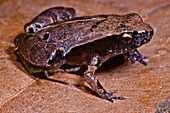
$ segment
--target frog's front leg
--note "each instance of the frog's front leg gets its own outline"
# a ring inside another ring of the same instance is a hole
[[[143,56],[139,53],[137,49],[133,50],[127,54],[128,58],[129,61],[130,59],[133,65],[135,61],[137,61],[144,65],[148,65],[147,64],[144,60],[143,62],[143,59],[148,59],[148,57],[144,56]]]
[[[99,96],[112,102],[114,101],[111,99],[118,99],[122,100],[126,98],[122,97],[120,97],[113,95],[113,92],[109,93],[103,88],[99,81],[95,76],[94,74],[100,64],[99,57],[100,56],[94,56],[91,60],[89,66],[88,64],[88,68],[87,70],[84,74],[84,75],[86,79],[86,80],[91,87]]]

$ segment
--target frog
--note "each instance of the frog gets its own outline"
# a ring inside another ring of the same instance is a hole
[[[51,24],[55,23],[59,23],[64,21],[75,17],[75,10],[73,8],[67,7],[53,7],[48,9],[47,9],[41,13],[36,16],[32,21],[24,25],[24,28],[25,32],[30,33],[34,33],[38,31],[44,27],[45,27]]]
[[[133,63],[137,61],[144,65],[148,64],[143,60],[149,58],[140,54],[137,48],[149,42],[152,38],[154,31],[152,27],[148,24],[144,22],[140,16],[136,13],[131,13],[123,15],[111,14],[103,14],[99,15],[89,16],[74,17],[74,13],[68,13],[73,15],[68,18],[61,20],[63,21],[48,23],[35,32],[31,32],[27,29],[25,33],[20,34],[15,38],[14,43],[16,48],[16,52],[25,67],[30,74],[43,73],[47,76],[54,73],[59,72],[63,72],[78,71],[84,68],[83,75],[85,80],[90,86],[92,90],[96,92],[98,96],[111,102],[115,99],[124,100],[124,97],[117,96],[112,93],[105,90],[102,85],[98,79],[95,75],[96,70],[105,62],[109,59],[116,56],[121,55],[127,55],[128,59]],[[37,16],[34,22],[28,24],[30,25],[40,21]],[[45,13],[49,12],[50,14],[51,10],[46,9]],[[65,8],[63,8],[63,12],[65,12]],[[46,23],[44,19],[42,23]],[[43,12],[40,14],[44,16]],[[62,13],[60,8],[60,13]],[[29,25],[26,29],[30,27]],[[68,68],[63,68],[65,66]]]

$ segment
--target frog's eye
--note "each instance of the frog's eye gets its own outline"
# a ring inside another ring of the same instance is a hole
[[[44,34],[42,38],[45,40],[47,40],[49,37],[49,32],[48,32]]]
[[[127,45],[131,43],[133,39],[132,34],[130,33],[125,33],[122,35],[121,36],[120,42],[124,45]]]

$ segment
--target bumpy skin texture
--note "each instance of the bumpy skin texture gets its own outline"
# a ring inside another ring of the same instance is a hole
[[[131,60],[133,62],[138,61],[146,66],[146,63],[142,60],[148,58],[143,56],[138,52],[136,48],[150,41],[153,34],[153,30],[150,25],[143,22],[141,18],[138,14],[132,13],[133,14],[121,15],[101,15],[81,17],[77,17],[69,19],[68,18],[64,19],[59,22],[53,22],[49,24],[48,21],[43,27],[32,33],[26,33],[18,35],[15,40],[16,52],[22,61],[26,68],[30,74],[43,72],[46,74],[61,71],[62,66],[65,65],[73,66],[73,70],[77,71],[80,67],[86,67],[86,71],[84,72],[84,76],[91,87],[99,96],[113,102],[112,98],[113,99],[124,99],[126,98],[114,96],[113,93],[108,93],[102,86],[98,80],[95,76],[95,71],[107,60],[112,57],[122,54],[128,54],[128,60]],[[56,11],[49,9],[44,11],[31,22],[28,24],[32,25],[36,22],[40,21],[44,18],[48,17],[48,13],[60,11],[59,15],[55,15],[58,17],[65,14],[67,8],[63,8],[61,11],[61,7],[59,8],[52,8],[57,10]],[[67,12],[75,12],[71,7],[70,9],[71,11],[67,10]],[[72,15],[69,17],[74,17],[75,13],[68,13]],[[35,25],[32,29],[36,29]],[[45,22],[46,18],[42,21]]]

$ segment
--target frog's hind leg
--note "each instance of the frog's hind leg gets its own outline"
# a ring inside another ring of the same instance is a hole
[[[99,58],[99,56],[94,56],[91,60],[89,66],[88,64],[88,68],[87,70],[84,74],[84,75],[86,79],[86,80],[91,87],[99,96],[112,102],[114,101],[111,99],[118,99],[122,100],[126,98],[122,97],[120,97],[113,95],[113,92],[109,93],[103,88],[99,81],[95,76],[94,74],[100,64],[99,61],[100,63]]]

